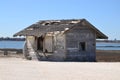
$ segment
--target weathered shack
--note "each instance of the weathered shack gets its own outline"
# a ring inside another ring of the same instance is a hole
[[[85,19],[70,19],[68,20],[46,20],[40,21],[34,24],[15,34],[13,35],[16,36],[26,36],[26,41],[25,46],[23,50],[25,58],[37,59],[42,60],[51,60],[62,61],[66,60],[73,61],[95,61],[96,59],[96,39],[107,39],[108,37],[96,28]]]

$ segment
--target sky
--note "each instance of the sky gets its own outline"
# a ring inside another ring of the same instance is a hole
[[[14,34],[19,31],[22,30],[27,27],[34,23],[38,22],[40,20],[49,20],[54,19],[52,20],[61,19],[81,19],[85,18],[87,20],[102,32],[108,36],[110,40],[111,38],[112,40],[116,39],[119,39],[120,41],[120,0],[1,0],[0,3],[0,37],[13,37],[13,33]]]

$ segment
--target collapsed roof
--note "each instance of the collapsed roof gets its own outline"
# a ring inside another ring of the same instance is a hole
[[[85,19],[70,19],[68,20],[43,20],[31,25],[30,26],[15,34],[13,35],[16,36],[40,36],[46,33],[51,32],[60,31],[64,31],[67,27],[67,29],[71,29],[73,27],[78,26],[82,26],[80,25],[85,26],[86,26],[95,31],[96,35],[96,38],[99,39],[107,39],[108,37],[96,28]]]

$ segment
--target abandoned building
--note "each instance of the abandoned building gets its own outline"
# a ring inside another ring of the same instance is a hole
[[[16,36],[25,36],[26,38],[26,40],[23,51],[24,57],[27,59],[42,60],[46,60],[63,61],[96,61],[96,39],[107,39],[108,37],[96,28],[90,23],[85,19],[70,19],[66,20],[43,20],[31,25],[23,30],[13,35]]]

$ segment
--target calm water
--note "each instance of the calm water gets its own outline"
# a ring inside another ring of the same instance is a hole
[[[120,43],[109,43],[111,42],[107,43],[103,42],[100,42],[96,43],[96,49],[101,50],[120,50]]]
[[[108,43],[102,42],[98,42],[96,45],[96,49],[99,50],[120,50],[120,43]],[[22,49],[24,45],[24,41],[0,41],[0,48],[11,48]]]
[[[9,48],[22,49],[24,45],[24,41],[0,41],[0,48]]]

